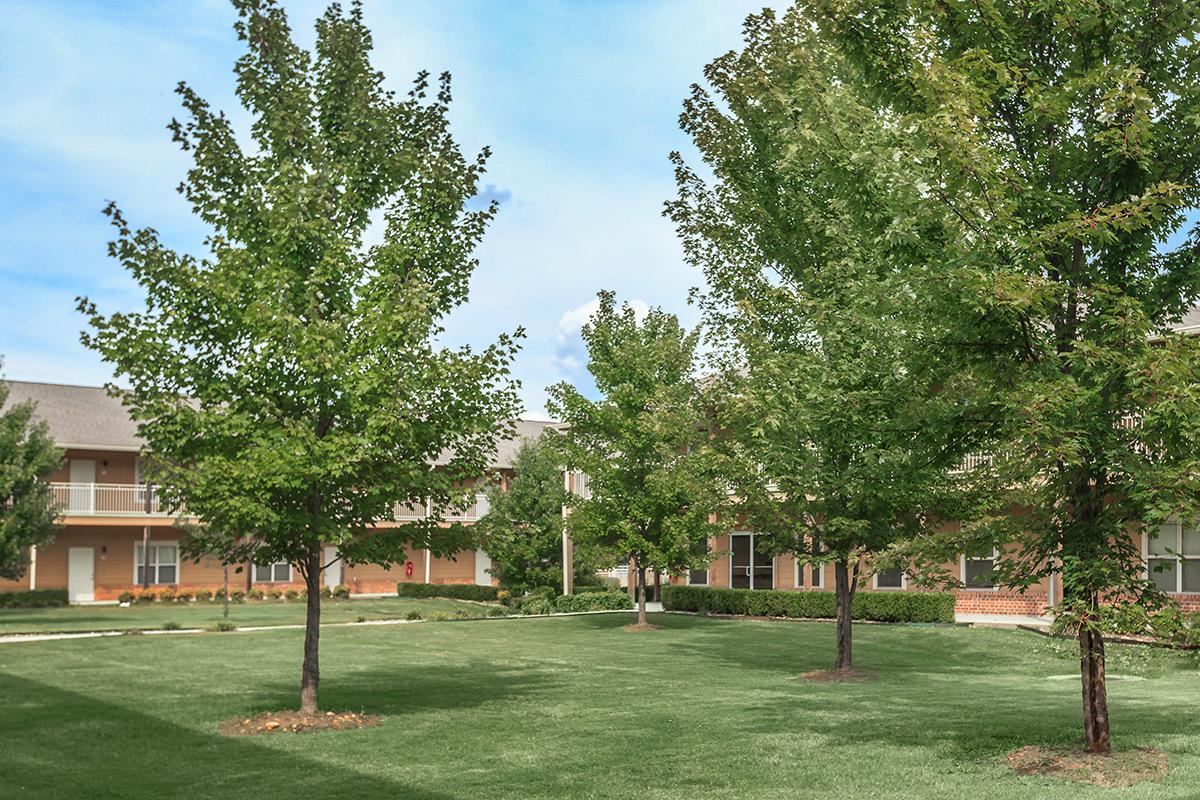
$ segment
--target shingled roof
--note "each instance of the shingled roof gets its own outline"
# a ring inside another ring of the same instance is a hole
[[[128,451],[138,451],[144,442],[137,434],[137,427],[120,401],[99,387],[82,386],[9,380],[5,381],[10,391],[4,407],[28,401],[36,403],[35,416],[47,422],[52,439],[62,448]],[[516,436],[498,441],[494,468],[511,468],[521,441],[538,438],[546,429],[557,425],[550,421],[517,420]]]

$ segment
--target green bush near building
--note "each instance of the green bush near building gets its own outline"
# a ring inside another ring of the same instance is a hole
[[[790,591],[735,589],[688,586],[662,586],[664,610],[716,614],[816,619],[833,619],[836,615],[836,597],[832,591]],[[949,592],[860,592],[855,595],[852,608],[854,619],[870,621],[890,622],[952,623],[954,619],[955,595]]]
[[[66,589],[35,589],[0,592],[0,608],[43,608],[68,606],[68,594]]]
[[[421,597],[426,598],[435,597],[484,602],[493,602],[497,600],[498,588],[471,584],[432,584],[399,582],[397,586],[397,594],[402,597]]]

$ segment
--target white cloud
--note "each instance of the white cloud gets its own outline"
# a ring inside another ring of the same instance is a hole
[[[566,312],[560,317],[557,326],[557,334],[560,344],[565,343],[570,339],[579,335],[583,327],[596,313],[599,309],[599,298],[592,298],[590,301]],[[626,302],[634,310],[635,316],[639,321],[645,318],[649,310],[649,306],[644,300],[636,299]]]

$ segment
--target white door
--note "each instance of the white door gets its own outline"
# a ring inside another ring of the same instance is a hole
[[[94,549],[90,547],[71,547],[68,551],[68,595],[70,603],[89,602],[94,601]]]
[[[492,577],[489,571],[492,565],[490,557],[482,550],[475,550],[475,581],[476,585],[487,586],[492,586]]]
[[[71,458],[69,464],[69,479],[71,486],[69,497],[68,510],[79,513],[92,513],[94,509],[94,487],[96,476],[96,462],[92,459],[79,459]]]
[[[324,562],[328,564],[324,572],[324,585],[331,588],[342,584],[342,562],[338,556],[336,547],[330,546],[324,548],[323,557]]]

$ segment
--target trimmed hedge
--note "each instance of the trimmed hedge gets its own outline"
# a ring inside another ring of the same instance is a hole
[[[606,610],[628,610],[633,606],[627,592],[622,590],[610,591],[590,591],[578,594],[553,596],[537,596],[525,599],[519,605],[518,611],[522,614],[533,615],[556,613],[571,613]]]
[[[666,585],[662,589],[663,609],[711,614],[827,619],[836,618],[836,597],[832,591],[791,591],[736,589]],[[954,621],[955,595],[949,592],[856,592],[852,607],[853,619],[886,622],[950,623]]]
[[[0,608],[39,608],[67,606],[69,602],[67,589],[37,589],[35,590],[21,590],[5,592],[0,592]]]
[[[405,582],[397,583],[398,596],[405,597],[432,598],[436,597],[484,602],[497,601],[498,588],[491,586],[482,586],[471,584],[432,584]]]

